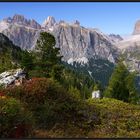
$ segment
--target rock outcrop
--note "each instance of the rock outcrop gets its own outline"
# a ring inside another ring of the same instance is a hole
[[[121,53],[125,59],[124,58],[124,63],[127,65],[129,70],[132,71],[136,71],[140,73],[140,56],[139,58],[140,54],[140,20],[138,20],[135,25],[133,34],[127,37],[123,40],[117,43],[116,45],[120,50]]]
[[[110,34],[109,35],[109,36],[112,42],[116,44],[117,43],[123,40],[123,39],[120,35]]]
[[[54,26],[56,23],[55,18],[51,16],[50,16],[46,19],[45,20],[42,25],[42,27],[46,28],[50,28]]]
[[[57,39],[57,43],[56,46],[60,48],[62,56],[64,56],[63,60],[64,59],[66,61],[75,61],[80,62],[79,60],[87,59],[87,60],[92,58],[96,59],[100,58],[108,60],[114,63],[118,53],[117,50],[117,48],[112,43],[106,35],[99,31],[98,30],[85,28],[81,26],[73,24],[64,23],[62,24],[55,26],[52,32],[56,38]]]
[[[24,71],[25,70],[20,69],[16,69],[14,70],[15,69],[7,71],[6,71],[0,74],[0,85],[8,86],[9,85],[15,82],[15,80],[20,78],[22,78],[20,79],[25,78],[26,74]]]
[[[36,22],[36,21],[32,19],[33,20],[27,20],[24,16],[20,15],[16,15],[18,14],[14,15],[11,19],[11,17],[5,18],[3,21],[10,24],[16,24],[26,26],[37,29],[41,29],[41,25]]]
[[[134,28],[133,35],[140,34],[140,21],[139,19],[136,23]]]

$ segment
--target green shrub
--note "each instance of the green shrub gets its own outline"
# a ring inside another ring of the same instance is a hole
[[[35,124],[36,129],[45,130],[46,135],[54,137],[69,137],[70,130],[73,137],[80,137],[80,135],[84,137],[136,137],[140,136],[140,106],[127,103],[114,99],[109,98],[97,99],[82,100],[77,96],[75,94],[76,89],[71,89],[68,91],[65,89],[55,81],[51,79],[43,78],[33,78],[33,79],[18,87],[8,88],[4,91],[6,95],[13,97],[20,100],[21,102],[25,104],[28,109],[32,112],[35,119],[36,125]]]
[[[140,106],[138,105],[134,105],[121,101],[114,99],[105,98],[101,99],[92,99],[88,100],[88,103],[93,106],[96,106],[97,110],[101,113],[99,113],[99,117],[101,124],[97,125],[95,128],[95,130],[90,130],[89,137],[96,137],[94,136],[101,137],[140,137],[140,115]]]
[[[0,99],[0,109],[1,107],[0,116],[0,135],[1,133],[0,137],[3,138],[21,138],[29,136],[30,133],[31,135],[31,132],[33,124],[32,114],[22,106],[24,105],[20,103],[20,101],[13,98],[10,98],[5,96],[1,96]]]
[[[22,102],[26,104],[28,108],[32,111],[36,120],[36,124],[38,128],[49,128],[53,127],[56,123],[62,123],[73,122],[75,126],[81,127],[86,130],[88,126],[89,128],[91,123],[94,124],[99,121],[97,121],[99,117],[92,118],[93,114],[98,115],[94,110],[94,107],[90,108],[86,103],[79,98],[81,97],[74,95],[77,93],[72,93],[78,90],[72,90],[69,92],[56,82],[51,79],[43,78],[33,78],[33,79],[27,82],[22,86],[10,88],[6,88],[5,93],[9,96],[14,97],[21,100]],[[91,115],[90,111],[93,110],[92,114]]]

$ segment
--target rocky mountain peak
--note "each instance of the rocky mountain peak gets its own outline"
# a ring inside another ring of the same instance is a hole
[[[32,20],[29,21],[29,25],[34,28],[39,29],[41,29],[41,25],[36,22],[36,21],[32,19]]]
[[[5,22],[11,24],[16,24],[26,26],[37,29],[41,29],[40,23],[39,25],[35,20],[30,20],[26,19],[23,15],[16,14],[12,17],[9,17],[2,20]]]
[[[5,22],[10,23],[24,24],[27,24],[28,22],[28,20],[22,15],[15,14],[13,17],[9,17],[4,19]]]
[[[113,43],[118,43],[118,42],[123,40],[123,39],[120,35],[116,34],[118,35],[114,34],[109,34],[109,36],[110,38]]]
[[[42,27],[46,27],[45,28],[47,27],[50,28],[56,24],[55,18],[51,16],[48,16],[47,20],[46,18],[42,25]]]
[[[23,16],[19,15],[15,15],[15,16],[11,18],[7,18],[7,21],[11,22],[9,26],[9,22],[8,25],[4,23],[2,25],[0,22],[0,28],[1,26],[0,32],[1,32],[14,42],[15,45],[19,46],[23,49],[33,49],[41,31],[48,31],[52,33],[55,36],[56,40],[56,47],[60,48],[60,52],[63,57],[63,60],[67,62],[72,60],[81,63],[81,62],[88,63],[88,60],[98,58],[96,59],[100,58],[108,60],[114,63],[117,55],[118,55],[117,49],[112,42],[108,36],[101,32],[102,31],[87,28],[80,26],[80,22],[76,20],[76,21],[70,24],[64,21],[60,21],[59,23],[56,23],[55,18],[51,16],[50,16],[46,19],[42,25],[42,27],[34,20],[28,20]]]
[[[28,20],[22,15],[15,14],[13,17],[13,21],[17,22],[21,22],[19,21],[23,22]]]
[[[11,23],[12,22],[12,18],[10,17],[6,18],[5,17],[2,21],[7,23]]]
[[[133,35],[140,34],[140,21],[139,19],[136,23],[134,28]]]
[[[77,19],[74,23],[74,25],[76,25],[80,26],[80,23]]]
[[[59,23],[60,24],[65,23],[65,21],[64,20],[60,20]]]

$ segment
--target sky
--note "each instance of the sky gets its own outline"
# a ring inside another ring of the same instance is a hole
[[[12,16],[15,14],[19,14],[23,15],[28,19],[35,19],[38,23],[42,24],[45,19],[49,16],[51,16],[55,17],[56,21],[63,20],[64,20],[71,23],[72,22],[76,20],[80,21],[80,24],[85,27],[98,28],[103,32],[107,34],[113,33],[116,34],[124,35],[128,35],[132,33],[134,28],[135,22],[140,19],[140,3],[138,2],[0,2],[0,20],[7,17]]]

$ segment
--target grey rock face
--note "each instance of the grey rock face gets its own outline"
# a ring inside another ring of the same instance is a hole
[[[109,35],[109,36],[112,42],[115,43],[122,41],[123,39],[120,35],[110,34]]]
[[[58,24],[53,17],[48,17],[44,22],[42,26],[38,24],[35,20],[28,20],[24,18],[25,17],[20,15],[16,15],[11,18],[7,18],[0,22],[0,32],[9,37],[10,41],[11,39],[15,45],[19,46],[23,49],[33,49],[34,47],[40,32],[45,31],[52,33],[55,36],[56,40],[56,47],[59,47],[62,55],[64,56],[63,59],[65,61],[75,61],[80,63],[81,62],[87,63],[89,59],[93,58],[96,59],[100,58],[103,59],[109,60],[109,61],[114,63],[118,54],[118,50],[109,37],[98,30],[94,29],[85,28],[81,26],[80,27],[80,22],[76,21],[74,23],[70,24],[67,23],[61,20]]]
[[[133,33],[131,33],[133,34],[129,36],[123,40],[122,40],[118,43],[116,45],[120,50],[120,51],[124,57],[125,58],[124,63],[129,67],[127,68],[131,71],[136,71],[140,73],[140,20],[138,20],[135,24]]]
[[[54,17],[50,16],[46,19],[45,20],[42,25],[42,27],[46,28],[50,28],[54,26],[56,22]]]
[[[76,60],[80,58],[82,59],[83,57],[88,59],[93,58],[99,58],[106,59],[114,63],[117,56],[117,49],[110,41],[106,36],[98,31],[89,29],[82,27],[73,25],[69,25],[69,24],[64,23],[59,25],[58,25],[54,28],[53,33],[55,35],[57,42],[56,46],[60,48],[61,49],[61,53],[64,57],[64,60],[68,61],[71,58],[76,61]]]
[[[128,67],[129,70],[131,71],[135,71],[140,72],[140,46],[134,45],[136,46],[131,46],[127,48],[124,49],[122,53],[125,57],[125,62]]]
[[[74,23],[75,25],[80,26],[80,22],[76,20]]]
[[[38,35],[40,31],[39,30],[35,30],[30,28],[29,29],[23,26],[24,27],[14,26],[15,25],[11,26],[7,29],[2,32],[3,34],[7,36],[10,40],[12,40],[15,45],[19,46],[23,49],[31,49],[34,45],[36,41],[37,37],[37,35]]]
[[[0,85],[8,86],[9,85],[15,81],[16,79],[25,77],[25,73],[24,70],[20,69],[15,69],[7,71],[6,71],[0,74]]]
[[[119,48],[121,53],[125,59],[125,64],[129,67],[127,68],[131,71],[135,71],[140,72],[140,35],[132,35],[127,38],[123,40],[118,43],[117,44],[118,48]]]
[[[14,15],[11,19],[11,17],[9,17],[3,20],[4,21],[10,24],[16,24],[26,26],[37,29],[41,29],[40,23],[39,25],[35,20],[31,19],[33,20],[27,20],[24,16],[20,15],[16,15],[18,14]]]
[[[140,34],[140,21],[139,19],[136,23],[134,28],[133,35]]]
[[[131,71],[138,71],[136,72],[140,73],[140,20],[138,20],[135,25],[134,28],[133,34],[127,37],[123,40],[119,41],[121,42],[116,43],[116,45],[120,50],[120,51],[124,58],[124,63],[129,67],[127,68]]]

